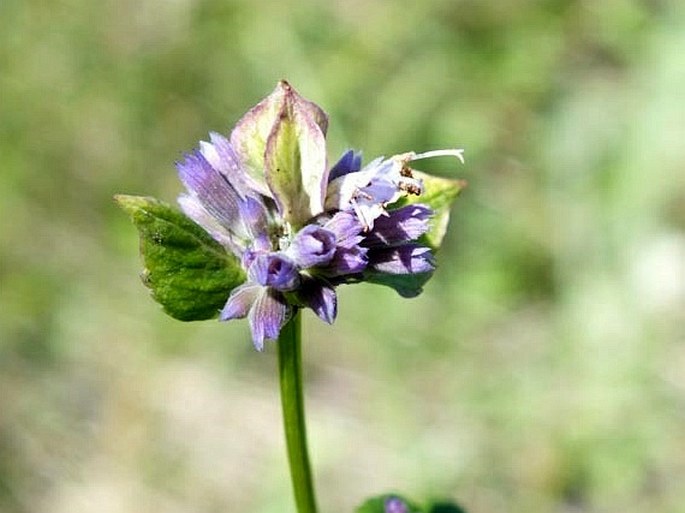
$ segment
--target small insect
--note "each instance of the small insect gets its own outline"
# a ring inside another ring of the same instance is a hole
[[[423,185],[421,180],[415,178],[413,174],[412,169],[405,164],[401,168],[399,173],[400,177],[405,178],[404,180],[400,179],[397,184],[399,189],[409,194],[417,196],[421,195],[423,192]]]

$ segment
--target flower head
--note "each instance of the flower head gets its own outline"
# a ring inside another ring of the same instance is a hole
[[[367,281],[390,284],[399,276],[429,276],[434,269],[433,251],[419,240],[430,228],[433,211],[429,205],[405,199],[420,198],[424,191],[423,179],[409,166],[413,161],[434,156],[451,155],[462,159],[461,150],[442,150],[421,154],[409,153],[373,160],[363,168],[360,153],[349,150],[331,168],[326,165],[325,135],[328,123],[327,115],[315,104],[304,99],[288,83],[281,81],[274,92],[252,109],[239,121],[229,137],[214,133],[176,165],[186,192],[177,199],[182,211],[239,261],[246,277],[246,281],[231,292],[219,316],[222,321],[247,317],[255,347],[261,350],[265,340],[277,338],[282,327],[296,308],[309,307],[325,322],[332,323],[337,315],[336,287],[341,284]],[[423,278],[397,288],[404,296],[419,293]]]

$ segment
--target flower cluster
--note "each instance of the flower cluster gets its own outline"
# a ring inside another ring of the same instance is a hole
[[[336,286],[395,274],[429,276],[435,267],[431,250],[417,241],[429,229],[432,211],[427,205],[414,201],[397,202],[405,196],[421,196],[424,186],[409,165],[415,160],[449,154],[462,159],[461,150],[441,150],[422,154],[408,153],[387,158],[377,158],[362,168],[361,154],[349,150],[330,169],[326,163],[325,135],[328,119],[319,107],[303,98],[287,83],[282,80],[273,93],[248,112],[238,123],[228,138],[216,133],[177,163],[180,178],[188,192],[177,199],[184,213],[239,259],[247,277],[245,282],[232,291],[219,315],[222,321],[248,317],[255,348],[262,350],[265,339],[275,339],[296,308],[309,307],[323,320],[332,324],[337,314]],[[420,279],[415,287],[399,291],[409,297],[420,293]]]

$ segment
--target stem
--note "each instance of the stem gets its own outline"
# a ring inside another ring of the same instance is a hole
[[[280,387],[286,442],[291,475],[298,513],[313,513],[317,512],[312,476],[308,455],[303,393],[301,357],[301,328],[300,313],[296,311],[291,320],[282,328],[278,341]]]

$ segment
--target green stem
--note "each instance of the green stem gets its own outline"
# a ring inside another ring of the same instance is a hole
[[[301,330],[300,313],[296,312],[292,318],[282,329],[278,341],[280,386],[286,442],[291,475],[298,513],[313,513],[317,512],[312,476],[308,455],[303,393],[301,357]]]

